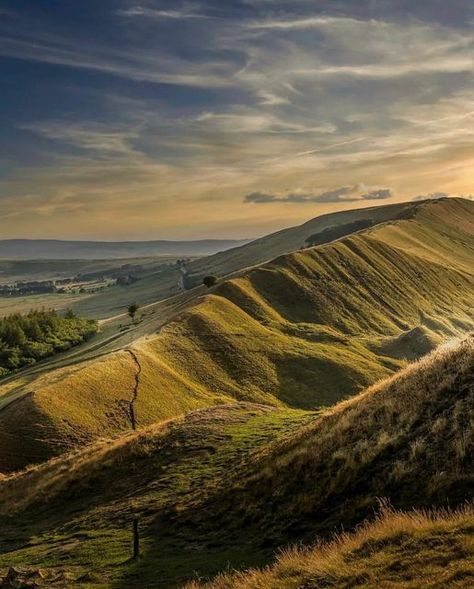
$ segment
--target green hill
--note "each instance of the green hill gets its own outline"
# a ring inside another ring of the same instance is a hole
[[[467,263],[474,247],[474,204],[464,200],[445,200],[419,204],[416,215],[371,228],[327,244],[283,256],[218,285],[211,293],[190,302],[186,309],[157,333],[137,342],[128,350],[118,351],[88,362],[45,372],[26,382],[9,383],[2,400],[0,388],[0,471],[9,472],[102,437],[130,430],[129,405],[133,393],[138,361],[141,368],[134,410],[140,427],[199,408],[227,402],[242,401],[306,409],[331,405],[371,384],[433,348],[440,340],[461,334],[474,326],[474,278]],[[417,247],[407,240],[409,252],[394,240],[418,232],[424,237]],[[429,234],[429,247],[422,244]],[[439,261],[433,260],[439,249]]]
[[[471,498],[474,487],[472,414],[474,341],[472,337],[441,348],[428,357],[357,396],[319,414],[242,403],[206,409],[109,441],[103,441],[0,481],[0,567],[16,566],[30,571],[42,568],[47,579],[63,578],[63,587],[82,586],[86,572],[88,589],[175,587],[196,576],[203,577],[234,567],[259,566],[272,561],[275,549],[298,540],[313,541],[317,533],[326,538],[335,530],[348,530],[373,514],[379,496],[388,499],[395,508],[456,506]],[[288,560],[283,559],[281,585],[271,583],[279,568],[267,572],[268,587],[288,589],[295,578],[310,581],[335,570],[348,581],[365,567],[370,580],[383,578],[401,580],[399,568],[389,566],[410,556],[412,562],[426,558],[427,575],[437,573],[441,552],[454,561],[452,573],[466,569],[472,550],[472,511],[453,517],[441,517],[437,524],[422,516],[411,518],[390,515],[389,520],[338,544],[329,563],[306,551],[293,556],[293,578],[288,572]],[[128,561],[131,548],[131,522],[139,519],[143,556],[137,563]],[[216,587],[235,587],[233,578]],[[345,568],[337,564],[350,552]],[[304,554],[309,558],[305,566],[300,565]]]

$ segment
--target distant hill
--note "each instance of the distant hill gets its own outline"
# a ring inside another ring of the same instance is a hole
[[[130,430],[130,421],[123,406],[132,393],[138,361],[141,365],[139,394],[134,407],[140,427],[216,403],[243,401],[306,409],[329,406],[371,384],[434,348],[439,342],[474,328],[474,278],[469,261],[474,250],[474,202],[446,200],[419,204],[414,215],[377,225],[330,243],[285,255],[219,284],[211,292],[184,305],[182,312],[161,330],[123,350],[65,368],[47,371],[26,382],[9,383],[0,389],[0,472],[16,469],[97,439]]]
[[[399,219],[413,217],[424,202],[406,202],[388,205],[371,207],[331,213],[316,217],[298,226],[287,228],[242,245],[214,255],[206,259],[193,262],[190,266],[191,271],[199,274],[206,272],[221,275],[227,274],[274,259],[279,256],[309,247],[308,239],[315,238],[318,233],[328,237],[325,241],[330,241],[342,235],[337,235],[331,238],[331,230],[341,226],[354,224],[355,229],[360,228],[358,224],[370,221],[373,225]],[[345,233],[352,233],[354,229]]]
[[[136,241],[114,242],[43,240],[9,239],[0,241],[0,258],[45,259],[100,259],[146,257],[167,255],[180,256],[205,256],[244,244],[250,240],[217,240],[175,241],[158,240],[154,241]]]
[[[301,539],[313,543],[317,533],[326,538],[336,530],[350,530],[377,511],[377,498],[383,498],[397,509],[459,506],[474,493],[472,438],[474,339],[469,337],[436,350],[433,354],[353,398],[318,414],[244,403],[212,407],[111,440],[105,440],[0,481],[0,522],[3,534],[0,544],[0,566],[39,567],[49,574],[69,573],[68,589],[87,572],[90,589],[108,586],[117,589],[178,587],[191,578],[204,578],[219,571],[271,563],[276,549]],[[322,589],[329,574],[334,588],[348,587],[352,577],[363,579],[371,589],[385,586],[415,587],[419,575],[439,581],[439,574],[466,584],[472,577],[472,510],[466,509],[455,516],[401,515],[389,511],[377,522],[331,545],[330,551],[321,547],[285,555],[275,569],[217,581],[209,588]],[[137,563],[129,562],[132,518],[139,518],[143,555]]]

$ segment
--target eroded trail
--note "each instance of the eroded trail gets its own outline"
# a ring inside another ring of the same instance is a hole
[[[124,350],[129,353],[134,361],[136,365],[137,369],[134,376],[135,383],[131,398],[128,404],[128,414],[130,421],[132,429],[135,430],[137,425],[136,420],[135,407],[135,403],[138,397],[138,392],[140,381],[140,376],[142,371],[142,367],[140,362],[135,352],[132,349],[128,348]]]

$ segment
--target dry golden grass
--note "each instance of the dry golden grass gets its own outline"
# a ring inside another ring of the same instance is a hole
[[[287,549],[281,553],[276,563],[264,569],[220,575],[213,581],[203,584],[196,582],[186,585],[186,589],[320,589],[331,587],[335,589],[359,588],[372,589],[408,589],[452,587],[470,589],[474,579],[474,508],[469,505],[454,512],[442,511],[426,511],[398,512],[390,508],[383,508],[374,522],[361,525],[354,534],[339,534],[330,542],[320,543],[313,547]]]
[[[117,587],[165,587],[160,579],[190,579],[194,570],[206,578],[224,570],[227,562],[238,568],[268,564],[275,549],[299,542],[312,543],[315,537],[330,538],[335,530],[352,530],[377,509],[377,498],[387,498],[396,509],[460,506],[474,495],[473,409],[474,405],[474,337],[468,337],[442,347],[428,357],[362,393],[316,416],[261,405],[233,404],[198,411],[114,440],[104,441],[0,480],[0,523],[6,531],[6,541],[0,541],[0,565],[13,562],[57,567],[66,553],[68,563],[111,575],[121,571],[107,569],[107,563],[122,563],[129,547],[129,525],[132,517],[140,516],[145,549],[143,557]],[[428,588],[442,573],[465,589],[472,570],[466,563],[472,556],[473,511],[465,511],[465,520],[437,512],[435,519],[423,513],[407,516],[385,511],[375,524],[311,549],[286,551],[275,567],[242,575],[221,577],[213,589],[232,588],[318,589],[323,587],[418,588],[417,570]],[[85,538],[82,547],[73,543],[77,534]]]

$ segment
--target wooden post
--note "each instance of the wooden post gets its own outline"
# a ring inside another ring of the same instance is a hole
[[[137,560],[139,557],[140,552],[139,539],[139,521],[136,517],[133,521],[133,560]]]

